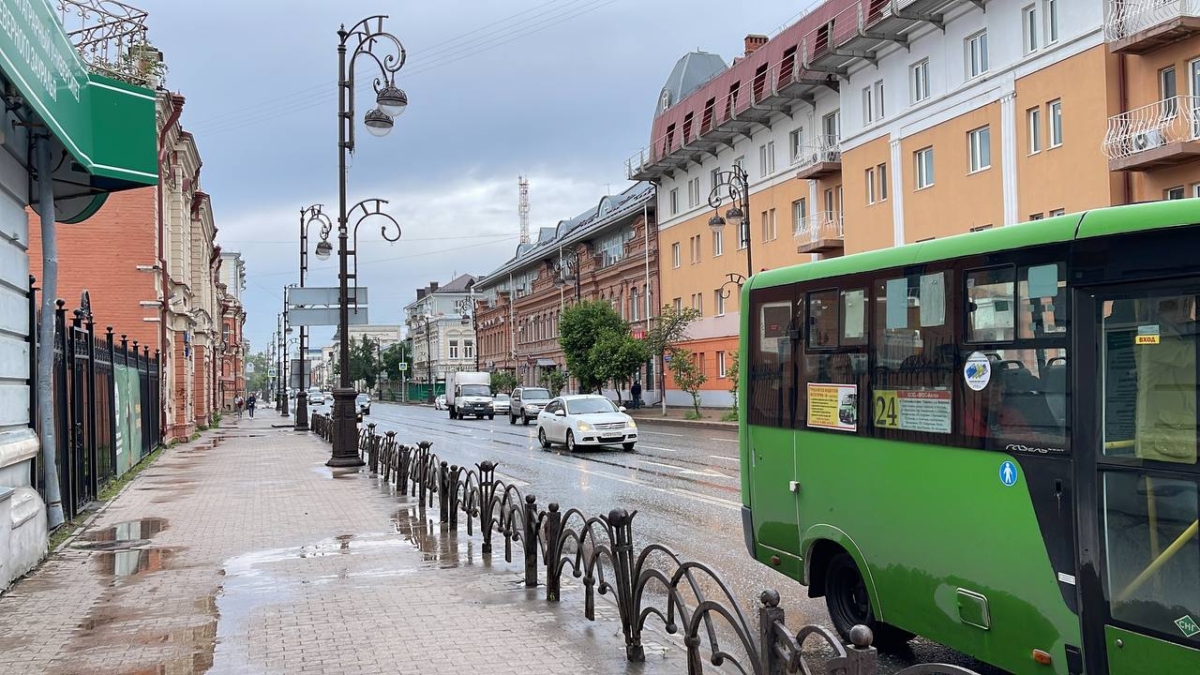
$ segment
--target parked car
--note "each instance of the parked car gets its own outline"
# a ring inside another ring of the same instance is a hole
[[[493,396],[493,412],[496,414],[509,414],[510,408],[510,396],[507,394],[499,393]]]
[[[324,405],[325,401],[324,394],[319,387],[310,387],[307,393],[307,401],[309,406],[319,406]]]
[[[446,397],[444,394],[437,396],[434,403],[435,407],[435,410],[444,410],[447,408]]]
[[[369,415],[371,407],[371,399],[369,395],[364,393],[361,393],[357,395],[355,402],[359,413],[365,415]]]
[[[510,424],[515,424],[519,418],[524,425],[528,425],[531,419],[536,420],[539,414],[546,406],[552,398],[548,389],[536,387],[519,387],[512,392],[508,413]]]
[[[633,418],[626,414],[623,407],[619,408],[605,397],[597,395],[574,395],[555,398],[538,414],[538,438],[543,448],[549,448],[553,442],[562,442],[570,453],[580,446],[622,445],[625,451],[632,451],[638,438],[637,426]]]

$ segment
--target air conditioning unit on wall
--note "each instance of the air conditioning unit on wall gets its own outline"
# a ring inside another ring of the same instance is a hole
[[[1137,133],[1133,136],[1132,145],[1134,151],[1139,152],[1155,148],[1164,144],[1163,133],[1159,130],[1155,129]]]

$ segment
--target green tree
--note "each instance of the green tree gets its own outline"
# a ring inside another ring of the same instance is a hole
[[[548,389],[552,396],[558,396],[562,390],[566,385],[567,379],[563,372],[556,370],[543,371],[543,373],[539,382]]]
[[[359,341],[351,341],[350,348],[350,376],[351,382],[363,381],[368,389],[374,388],[382,363],[378,357],[378,342],[364,335]],[[334,373],[340,375],[341,371],[341,362],[335,362],[333,368]]]
[[[724,416],[725,421],[738,421],[739,412],[738,401],[740,370],[739,354],[735,350],[732,354],[732,359],[726,370],[726,376],[730,382],[730,386],[729,390],[733,399],[733,405],[731,411]]]
[[[700,407],[701,400],[700,393],[702,385],[707,381],[707,377],[700,371],[690,350],[679,348],[671,348],[669,366],[676,384],[681,389],[691,395],[693,402],[693,419],[701,418]]]
[[[693,308],[683,308],[677,309],[672,305],[665,305],[651,327],[646,336],[645,341],[651,355],[659,359],[660,389],[665,394],[662,398],[663,414],[666,415],[665,378],[666,364],[663,357],[668,354],[675,344],[687,338],[690,324],[701,316],[701,312]]]
[[[382,350],[382,357],[380,365],[382,371],[387,373],[387,377],[392,380],[400,381],[402,378],[399,368],[399,363],[409,363],[411,368],[411,361],[407,342],[397,342]]]
[[[518,386],[518,381],[515,375],[508,371],[501,370],[491,374],[491,388],[493,395],[499,393],[509,393]]]
[[[620,332],[613,330],[604,330],[590,349],[589,360],[592,373],[602,382],[613,381],[617,386],[618,402],[621,403],[621,389],[628,384],[631,377],[650,357],[649,350],[643,341],[634,338],[627,332]]]
[[[248,395],[248,392],[262,392],[267,388],[269,379],[269,370],[271,366],[269,356],[264,352],[249,355],[246,363],[247,369],[253,371],[247,373],[246,380],[246,392],[236,392],[239,394]]]
[[[576,303],[562,313],[559,326],[560,342],[565,354],[568,367],[580,382],[583,391],[598,390],[607,379],[604,374],[596,371],[592,357],[592,349],[605,332],[628,334],[628,325],[606,300]]]

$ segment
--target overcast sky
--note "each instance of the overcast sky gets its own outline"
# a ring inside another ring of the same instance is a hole
[[[282,286],[297,281],[299,210],[318,202],[337,218],[337,27],[376,13],[391,15],[384,27],[402,40],[409,56],[398,82],[411,102],[388,137],[373,138],[361,127],[361,117],[372,105],[368,60],[359,60],[358,137],[348,179],[350,204],[365,198],[385,198],[404,231],[399,243],[389,244],[365,223],[360,232],[360,283],[371,288],[371,323],[399,323],[402,309],[428,281],[448,282],[456,273],[486,274],[512,256],[518,241],[517,178],[526,174],[531,182],[531,232],[595,206],[601,195],[626,189],[625,160],[648,144],[653,105],[676,59],[695,48],[720,54],[727,62],[741,52],[746,33],[771,34],[794,21],[811,0],[725,0],[445,0],[438,2],[291,0],[128,0],[149,13],[150,40],[163,51],[169,68],[165,86],[187,97],[181,124],[195,135],[203,161],[201,185],[211,196],[222,248],[243,252],[247,264],[246,331],[255,352],[266,348],[282,305]],[[335,286],[336,256],[325,263],[312,259],[306,286]],[[313,347],[326,343],[333,329],[314,329]]]

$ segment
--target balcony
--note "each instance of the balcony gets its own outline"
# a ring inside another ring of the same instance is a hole
[[[1200,96],[1176,96],[1120,114],[1109,119],[1104,145],[1104,150],[1109,159],[1109,166],[1111,171],[1146,171],[1183,164],[1200,158]]]
[[[841,252],[844,248],[844,236],[843,215],[841,211],[825,211],[816,213],[795,232],[794,239],[797,245],[797,252],[803,254]]]
[[[1200,32],[1200,0],[1110,0],[1104,28],[1110,51],[1137,54],[1145,53]]]
[[[829,176],[841,172],[840,139],[836,136],[821,136],[802,145],[797,157],[797,171],[796,178],[801,179],[817,179]]]

